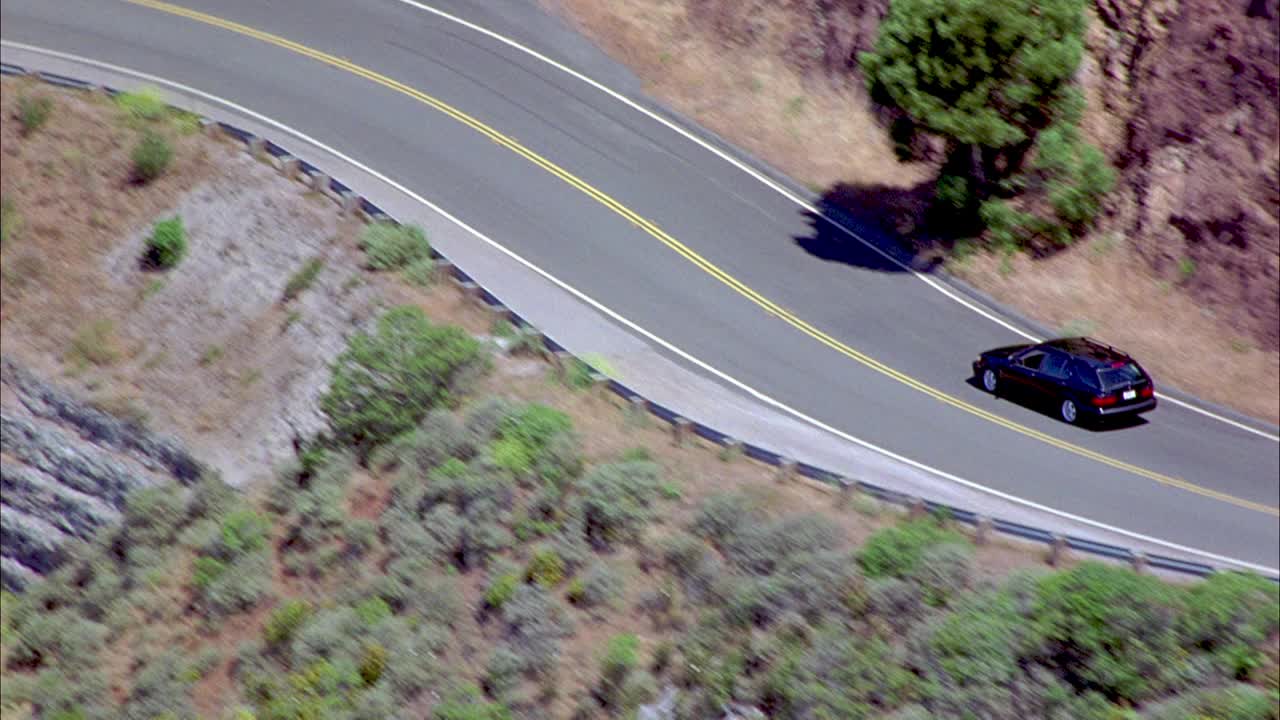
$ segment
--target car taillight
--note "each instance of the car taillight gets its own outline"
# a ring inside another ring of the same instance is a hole
[[[1104,396],[1094,396],[1091,400],[1092,404],[1097,407],[1104,407],[1113,405],[1118,401],[1114,395],[1106,395]]]
[[[1145,398],[1149,398],[1153,396],[1154,392],[1153,385],[1149,384],[1142,388],[1140,392],[1141,397]]]

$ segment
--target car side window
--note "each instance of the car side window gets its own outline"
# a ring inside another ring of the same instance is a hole
[[[1023,366],[1033,370],[1039,370],[1045,358],[1045,353],[1041,351],[1034,351],[1023,356],[1017,361]]]
[[[1061,378],[1065,379],[1068,375],[1068,357],[1055,352],[1047,354],[1040,368],[1040,372],[1055,378]]]

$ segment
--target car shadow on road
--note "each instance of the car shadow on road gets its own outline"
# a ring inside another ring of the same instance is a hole
[[[1069,427],[1077,427],[1094,433],[1103,433],[1129,429],[1146,425],[1151,421],[1140,415],[1126,415],[1098,421],[1078,424]],[[1059,418],[1056,407],[1051,404],[1021,397],[1012,397],[1001,394],[998,399],[1007,402],[1032,410],[1066,426],[1068,424]],[[972,375],[965,379],[965,383],[985,395],[988,394],[977,377]]]

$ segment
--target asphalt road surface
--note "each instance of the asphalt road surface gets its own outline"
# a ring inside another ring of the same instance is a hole
[[[2,0],[0,32],[4,39],[80,55],[153,74],[230,100],[303,131],[396,179],[619,313],[717,368],[831,426],[934,467],[1036,502],[1140,533],[1271,567],[1280,566],[1280,445],[1167,402],[1140,424],[1106,432],[1075,428],[1035,410],[989,396],[969,383],[970,363],[981,349],[1019,342],[1020,336],[974,312],[813,217],[782,195],[702,147],[555,68],[462,26],[393,0],[181,0],[181,6],[245,26],[237,30],[121,0]],[[629,93],[636,89],[627,73],[523,1],[441,3],[441,8],[516,38]],[[561,177],[419,98],[318,60],[307,50],[331,54],[435,98],[520,143],[572,177]],[[602,193],[679,243],[676,249],[592,193]],[[298,43],[290,49],[255,36],[248,28]],[[928,394],[893,372],[938,390],[957,403]],[[849,348],[893,370],[885,373],[850,355]],[[763,309],[760,298],[783,309],[797,324]],[[716,274],[727,274],[750,290],[734,289]],[[694,251],[707,267],[692,262],[678,248]]]

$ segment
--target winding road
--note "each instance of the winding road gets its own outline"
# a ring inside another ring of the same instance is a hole
[[[779,192],[784,181],[764,181],[689,137],[557,67],[478,30],[401,0],[182,0],[175,6],[148,0],[3,0],[0,5],[2,39],[74,54],[150,73],[232,101],[291,126],[376,168],[630,320],[724,373],[838,430],[926,465],[1047,506],[1168,541],[1274,568],[1280,565],[1280,449],[1272,429],[1250,430],[1168,401],[1136,426],[1100,432],[1068,426],[1040,412],[988,396],[969,383],[969,364],[981,349],[1025,341],[1009,324],[980,311],[948,289],[895,263]],[[531,48],[643,102],[635,78],[525,0],[478,3],[450,0],[431,5]]]

